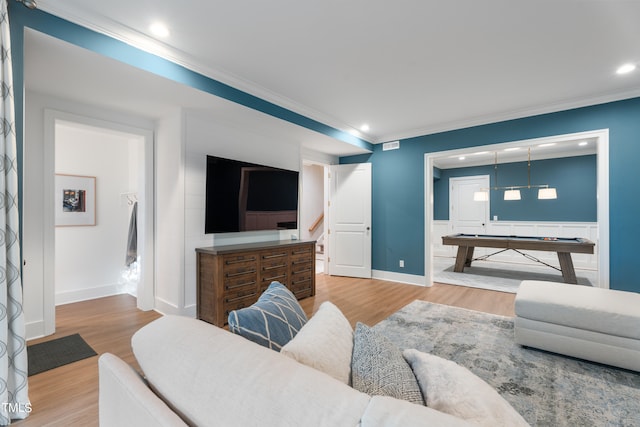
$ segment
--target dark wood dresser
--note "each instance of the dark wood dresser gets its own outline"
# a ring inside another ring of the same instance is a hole
[[[269,285],[272,281],[278,281],[287,286],[298,299],[315,295],[315,241],[291,240],[278,241],[196,248],[197,262],[197,315],[199,319],[221,327],[227,324],[228,315],[230,311],[252,305]]]

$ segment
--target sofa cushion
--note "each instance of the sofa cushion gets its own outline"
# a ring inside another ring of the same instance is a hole
[[[320,305],[319,309],[300,330],[296,336],[281,349],[281,353],[301,363],[319,370],[346,384],[351,384],[351,362],[353,346],[353,330],[350,323],[338,308],[330,302],[326,301]]]
[[[489,427],[507,427],[528,426],[527,422],[491,386],[466,368],[448,360],[412,349],[408,349],[402,354],[411,366],[420,386],[428,407],[464,419],[477,425]]]
[[[177,316],[163,316],[140,329],[132,338],[133,352],[150,385],[189,425],[206,426],[357,426],[371,398],[318,371],[217,327],[195,319]]]
[[[267,289],[252,306],[237,310],[231,311],[228,317],[229,330],[265,347],[278,351],[293,338],[307,321],[307,317],[296,298],[287,287],[278,282],[272,282]]]
[[[417,381],[409,365],[403,357],[401,351],[396,347],[384,336],[372,330],[367,326],[361,323],[357,323],[354,335],[354,341],[352,361],[352,386],[356,389],[370,395],[388,396],[418,404],[424,405],[424,400]]]
[[[518,290],[515,301],[515,310],[516,316],[548,323],[561,325],[633,339],[640,339],[640,309],[640,294],[631,292],[560,283],[540,281],[523,281]]]

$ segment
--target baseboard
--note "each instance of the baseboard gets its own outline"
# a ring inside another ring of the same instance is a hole
[[[179,309],[176,305],[156,296],[155,299],[154,310],[164,315],[180,315],[182,314]]]
[[[156,296],[154,310],[164,315],[176,315],[188,317],[192,318],[196,318],[196,314],[197,312],[195,304],[190,305],[181,309],[176,305]]]
[[[77,302],[99,298],[125,293],[125,289],[124,285],[118,284],[114,284],[112,285],[108,285],[102,286],[71,291],[59,292],[55,293],[55,306],[60,305]]]
[[[38,321],[25,324],[25,331],[26,339],[29,340],[42,337],[46,335],[44,321]]]
[[[430,287],[431,283],[427,284],[424,276],[419,275],[415,275],[403,273],[392,272],[377,270],[372,270],[372,278],[382,280],[384,280],[402,283],[420,286]]]

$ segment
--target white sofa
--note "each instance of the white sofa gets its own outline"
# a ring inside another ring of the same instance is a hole
[[[640,294],[629,292],[575,285],[541,281],[522,281],[515,299],[515,341],[519,344],[583,359],[637,371],[640,371]]]
[[[104,427],[149,426],[360,426],[459,426],[468,425],[465,421],[429,408],[389,397],[371,396],[359,392],[330,376],[224,330],[197,320],[174,316],[165,316],[144,327],[133,336],[132,345],[135,356],[144,373],[144,379],[127,364],[112,354],[103,354],[99,360],[100,384],[99,409],[100,425]]]

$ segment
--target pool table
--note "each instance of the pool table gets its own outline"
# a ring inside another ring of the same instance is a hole
[[[528,258],[561,271],[565,283],[577,284],[577,280],[572,260],[571,253],[578,253],[593,254],[595,244],[590,240],[582,238],[539,237],[493,235],[455,234],[441,237],[444,245],[453,245],[458,246],[454,272],[463,272],[465,267],[469,267],[474,260],[487,258],[507,250],[513,250]],[[519,251],[521,250],[551,251],[557,253],[560,265],[559,269],[543,262],[532,256]],[[473,254],[475,247],[486,247],[503,249],[495,253],[474,259]]]

